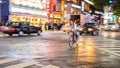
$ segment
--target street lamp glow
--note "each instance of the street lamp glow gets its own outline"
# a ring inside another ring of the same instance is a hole
[[[0,0],[0,4],[1,3],[3,2]]]

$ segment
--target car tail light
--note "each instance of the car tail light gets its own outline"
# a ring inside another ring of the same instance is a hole
[[[14,28],[13,27],[9,27],[9,30],[14,30]]]
[[[1,25],[0,30],[5,30],[5,28],[6,27],[2,26]]]
[[[1,31],[1,26],[0,29]]]
[[[64,28],[65,28],[65,26],[61,27]]]

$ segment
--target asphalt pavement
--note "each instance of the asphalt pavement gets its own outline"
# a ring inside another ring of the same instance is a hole
[[[68,39],[69,35],[67,33],[60,31],[45,31],[47,32],[43,32],[41,36],[36,36],[38,35],[34,34],[30,36],[25,35],[21,36],[13,35],[15,36],[10,37],[6,35],[0,37],[0,68],[120,68],[120,48],[120,44],[119,40],[108,38],[101,36],[93,36],[87,35],[79,36],[78,43],[79,43],[79,47],[75,49],[70,49],[70,47],[68,45]]]
[[[118,40],[120,40],[120,32],[110,31],[104,31],[100,32],[101,34],[100,35],[104,37],[113,39]]]

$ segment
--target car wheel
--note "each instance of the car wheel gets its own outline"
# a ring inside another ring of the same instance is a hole
[[[23,35],[23,31],[19,31],[19,35],[18,33],[19,36]]]
[[[12,34],[7,34],[10,36],[12,36]]]
[[[30,33],[27,34],[30,35]]]
[[[82,35],[81,31],[79,34]]]
[[[39,29],[37,32],[37,35],[41,35],[41,31]]]

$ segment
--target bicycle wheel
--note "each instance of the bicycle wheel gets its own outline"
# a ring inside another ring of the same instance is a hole
[[[77,46],[75,36],[73,40],[73,38],[71,35],[69,38],[69,47],[72,48],[76,48]]]

